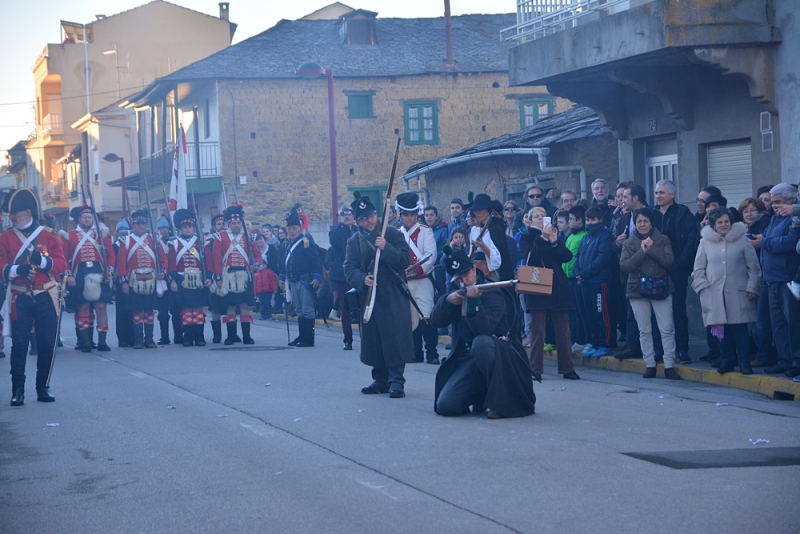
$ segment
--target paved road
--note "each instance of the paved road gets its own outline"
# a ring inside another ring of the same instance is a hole
[[[287,349],[284,324],[258,322],[253,332],[260,350],[238,344],[230,351],[218,345],[190,349],[172,346],[151,350],[116,349],[109,353],[82,354],[67,347],[57,359],[53,382],[54,404],[37,403],[30,378],[26,406],[10,408],[10,384],[0,381],[0,533],[150,532],[502,533],[594,532],[798,532],[800,522],[798,466],[675,469],[628,456],[630,452],[686,451],[699,461],[718,458],[737,464],[764,460],[766,450],[786,446],[795,458],[800,442],[800,403],[771,401],[754,394],[700,384],[647,381],[630,374],[580,368],[581,382],[563,381],[548,360],[543,385],[536,384],[537,414],[528,418],[493,421],[476,415],[445,419],[432,413],[434,365],[408,365],[406,399],[360,395],[359,388],[369,382],[369,369],[358,362],[358,352],[342,352],[340,331],[318,328],[317,348]],[[770,439],[770,444],[752,445],[749,439]],[[7,359],[0,361],[1,375],[7,377]],[[71,330],[72,316],[65,316],[65,331]]]

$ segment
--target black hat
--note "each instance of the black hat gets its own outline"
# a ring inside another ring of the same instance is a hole
[[[395,207],[402,212],[419,212],[419,196],[417,193],[409,192],[397,194]]]
[[[287,227],[290,226],[302,226],[296,207],[292,207],[289,213],[286,218],[286,223]]]
[[[469,204],[464,205],[464,209],[468,209],[474,211],[483,209],[492,211],[493,207],[493,204],[490,196],[486,194],[482,193],[474,196],[474,200],[471,198]],[[468,198],[472,196],[472,192],[470,192]]]
[[[173,222],[176,228],[181,228],[182,225],[186,223],[190,224],[194,226],[196,223],[196,217],[194,213],[187,209],[179,209],[174,212],[173,218]]]
[[[86,213],[95,214],[90,205],[84,204],[85,205],[73,207],[70,213],[70,218],[77,222],[81,215],[81,214]]]
[[[13,213],[26,210],[31,210],[31,215],[34,220],[38,219],[39,212],[37,200],[32,190],[25,188],[12,190],[7,193],[3,201],[2,207],[2,211],[8,213]]]
[[[144,210],[136,210],[131,215],[131,224],[142,223],[148,223],[148,213]]]
[[[375,207],[370,201],[368,197],[361,195],[359,191],[354,191],[353,194],[355,200],[350,204],[354,211],[356,220],[378,213]]]
[[[494,199],[491,201],[492,205],[492,211],[493,211],[499,215],[502,216],[503,212],[503,203],[501,203],[498,199]]]
[[[474,263],[467,255],[465,250],[454,251],[449,245],[444,245],[442,249],[445,255],[445,266],[447,273],[453,277],[460,276],[472,270]]]
[[[222,213],[218,213],[211,218],[211,223],[212,229],[216,224],[216,222],[220,220],[224,220],[225,216],[224,212]]]
[[[225,210],[224,215],[225,221],[229,221],[233,220],[244,221],[244,210],[242,204],[237,204],[237,205],[230,207]]]

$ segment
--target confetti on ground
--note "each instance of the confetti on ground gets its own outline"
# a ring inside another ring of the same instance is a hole
[[[554,388],[550,388],[549,391],[555,391],[555,389]]]
[[[302,420],[301,418],[296,418],[295,417],[294,422],[298,422]]]
[[[566,387],[562,387],[561,390],[561,391],[565,391],[566,389]]]
[[[47,423],[46,426],[49,427],[58,427],[61,425],[58,423]]]
[[[719,407],[725,406],[729,406],[729,403],[721,403],[720,402],[716,403],[716,406]]]
[[[176,407],[172,405],[168,405],[165,409],[172,410],[176,409]]]
[[[770,442],[770,440],[766,439],[759,439],[753,440],[752,438],[748,440],[751,442],[752,445],[767,444],[771,443]]]
[[[226,414],[221,414],[217,416],[219,417],[217,418],[221,418],[228,417],[228,415]]]
[[[658,399],[664,399],[664,395],[660,395],[659,394]]]
[[[266,382],[265,387],[267,387],[271,386],[271,383],[267,383]]]
[[[361,413],[365,411],[365,408],[361,408],[363,409],[359,409],[358,412]]]

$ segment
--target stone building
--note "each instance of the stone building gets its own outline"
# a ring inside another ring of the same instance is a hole
[[[428,203],[437,206],[445,217],[451,199],[458,197],[466,201],[468,191],[487,194],[502,201],[513,200],[524,206],[524,193],[529,185],[540,185],[547,194],[558,196],[563,190],[570,190],[584,198],[591,199],[590,183],[596,179],[604,179],[613,185],[618,181],[618,154],[616,140],[609,131],[601,126],[599,116],[588,107],[575,107],[567,111],[547,118],[531,127],[482,142],[444,157],[412,165],[401,179],[407,190],[422,188],[425,192]]]
[[[404,139],[398,162],[399,173],[413,163],[447,155],[462,148],[521,128],[572,105],[565,100],[553,98],[541,87],[508,88],[507,69],[509,43],[500,42],[500,31],[515,22],[514,15],[473,15],[452,17],[453,66],[445,63],[445,19],[379,19],[375,13],[355,8],[337,19],[281,21],[273,28],[156,81],[125,104],[154,119],[139,120],[140,125],[175,115],[186,130],[189,145],[218,142],[218,176],[200,176],[205,181],[224,181],[228,200],[232,203],[231,186],[233,179],[255,222],[280,223],[292,203],[301,202],[318,228],[314,238],[326,236],[332,208],[328,110],[328,85],[325,75],[313,80],[295,74],[300,65],[312,61],[331,71],[338,176],[337,205],[351,202],[353,189],[358,189],[378,204],[388,182],[397,137]],[[219,210],[224,202],[220,194],[215,202],[198,201],[204,210]],[[155,164],[152,177],[166,180],[169,176],[158,173],[165,165]],[[149,152],[143,154],[142,169],[148,166]],[[141,146],[163,147],[146,140]],[[140,136],[152,137],[146,129],[140,129]]]
[[[680,202],[692,205],[698,190],[707,185],[718,185],[733,206],[754,193],[758,187],[783,181],[797,182],[800,171],[800,91],[796,82],[800,74],[800,31],[796,25],[800,15],[800,2],[789,0],[610,0],[601,4],[584,0],[521,0],[517,24],[503,34],[511,42],[518,43],[509,54],[510,85],[517,87],[545,85],[550,93],[593,108],[619,141],[619,179],[637,181],[652,195],[655,181],[664,178],[675,181]]]

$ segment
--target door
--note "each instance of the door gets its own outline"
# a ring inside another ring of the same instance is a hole
[[[744,142],[726,143],[709,146],[707,163],[708,173],[708,185],[718,187],[726,198],[730,207],[738,207],[741,201],[753,195],[751,146],[749,141]]]

